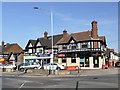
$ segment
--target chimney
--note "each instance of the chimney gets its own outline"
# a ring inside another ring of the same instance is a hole
[[[67,36],[68,34],[66,29],[64,29],[63,34],[63,38]]]
[[[92,21],[91,25],[92,23],[92,38],[97,39],[98,39],[98,30],[97,25],[97,21]]]
[[[47,39],[48,38],[48,34],[45,30],[44,34],[44,38]]]
[[[2,49],[4,46],[4,41],[2,41]]]

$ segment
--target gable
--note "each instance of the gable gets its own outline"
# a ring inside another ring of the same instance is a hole
[[[12,53],[9,60],[15,60],[15,58],[13,54]]]
[[[39,47],[37,46],[42,46],[40,42],[39,43],[38,41],[36,46]]]
[[[32,47],[32,45],[33,44],[29,43],[28,47]]]
[[[68,42],[68,43],[72,43],[70,44],[75,43],[76,43],[75,39],[73,39],[75,38],[71,36],[71,37]]]

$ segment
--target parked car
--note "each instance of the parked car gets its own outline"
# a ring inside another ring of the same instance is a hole
[[[101,67],[104,69],[108,69],[109,68],[108,64],[104,65]]]
[[[118,62],[116,62],[115,67],[120,67],[120,61]]]
[[[18,70],[23,71],[26,69],[40,69],[41,67],[39,63],[24,63],[18,66]]]
[[[5,65],[0,65],[0,68],[7,68],[16,69],[16,65],[14,64],[3,64]]]
[[[61,68],[61,70],[65,69],[64,65],[61,65],[57,63],[48,63],[50,64],[46,64],[42,67],[44,67],[44,69],[51,70],[56,70],[58,67],[59,71]]]

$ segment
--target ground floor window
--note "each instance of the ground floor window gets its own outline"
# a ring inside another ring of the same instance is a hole
[[[76,58],[71,58],[71,63],[76,63]]]
[[[85,57],[85,67],[89,67],[89,57]]]
[[[89,67],[89,57],[80,57],[80,67]]]
[[[36,59],[25,59],[25,63],[32,63],[36,62]]]
[[[66,63],[66,58],[62,58],[62,63]]]
[[[94,67],[99,67],[99,57],[93,57],[93,61]]]

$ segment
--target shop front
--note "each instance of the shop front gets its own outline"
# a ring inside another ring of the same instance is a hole
[[[42,54],[40,55],[36,55],[28,56],[24,56],[24,63],[32,63],[36,62],[39,63],[42,67],[44,64],[51,63],[51,55],[49,54],[50,55],[46,54]]]
[[[89,54],[85,53],[87,54],[83,53],[82,54],[80,53],[69,54],[71,53],[67,54],[58,54],[58,63],[63,65],[66,66],[66,69],[69,70],[86,69],[101,69],[102,67],[103,64],[104,66],[104,61],[105,63],[103,56],[99,55],[91,56],[93,55]]]

